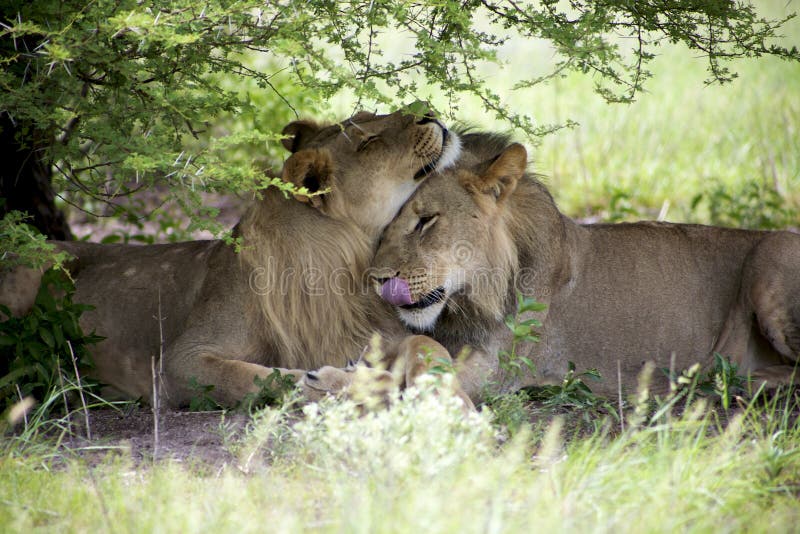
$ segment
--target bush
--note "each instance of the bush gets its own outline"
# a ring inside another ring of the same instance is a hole
[[[31,311],[23,317],[12,317],[9,308],[0,304],[0,311],[10,318],[0,324],[0,409],[8,408],[22,397],[31,396],[41,401],[54,389],[63,387],[66,380],[92,387],[98,386],[96,382],[89,381],[78,376],[79,368],[92,368],[88,347],[104,338],[93,334],[84,334],[79,325],[79,319],[82,313],[94,307],[73,302],[74,285],[64,271],[52,269],[44,273],[42,283]]]

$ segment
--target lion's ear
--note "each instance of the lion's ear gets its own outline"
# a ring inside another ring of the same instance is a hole
[[[313,121],[305,120],[298,120],[290,123],[282,129],[282,133],[285,137],[281,140],[282,145],[289,151],[294,153],[303,148],[322,128],[320,125]]]
[[[498,204],[504,201],[515,190],[519,180],[525,174],[527,163],[527,152],[523,145],[515,143],[507,148],[494,160],[486,171],[480,176],[473,176],[469,183],[465,184],[472,191],[486,195],[492,195]]]
[[[333,160],[328,150],[310,149],[303,149],[292,155],[284,164],[282,175],[282,180],[293,184],[298,187],[303,187],[311,193],[316,193],[329,187],[333,179]],[[324,195],[295,195],[296,199],[302,202],[310,203],[316,209],[322,205]]]

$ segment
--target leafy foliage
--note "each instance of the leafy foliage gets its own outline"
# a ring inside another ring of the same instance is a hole
[[[239,406],[249,412],[269,406],[280,406],[291,392],[295,390],[295,378],[291,375],[283,375],[278,369],[274,369],[272,373],[264,378],[255,377],[254,382],[259,389],[258,393],[253,393],[249,394],[241,401]]]
[[[529,428],[533,422],[561,413],[570,413],[575,417],[570,426],[574,425],[576,430],[593,431],[600,427],[610,417],[619,422],[621,416],[610,400],[594,394],[586,382],[600,380],[600,374],[593,368],[577,374],[574,362],[568,362],[568,370],[562,381],[558,384],[526,387],[519,391],[511,394],[489,395],[487,403],[494,414],[494,423],[507,430],[512,438],[523,428]]]
[[[686,370],[676,373],[672,373],[667,369],[661,370],[670,377],[671,390],[670,398],[681,398],[686,397],[688,405],[695,394],[718,399],[725,410],[729,409],[734,396],[745,395],[751,392],[748,378],[739,374],[737,365],[728,358],[718,353],[714,353],[714,366],[703,373],[699,372],[700,366],[697,364]]]
[[[535,375],[536,371],[535,363],[527,356],[516,354],[520,343],[538,342],[539,338],[534,329],[542,326],[541,322],[535,318],[522,319],[522,315],[531,312],[540,312],[546,309],[546,305],[538,302],[534,298],[527,297],[517,292],[517,308],[515,314],[507,316],[504,322],[514,336],[510,350],[500,350],[498,356],[500,369],[504,372],[504,380],[512,380],[527,372]]]
[[[748,389],[749,382],[747,378],[738,374],[738,366],[728,358],[714,352],[714,367],[708,371],[706,379],[699,384],[700,391],[719,397],[724,409],[729,410],[733,396],[744,394]]]
[[[12,317],[7,307],[0,304],[0,311],[10,318],[0,324],[0,401],[2,408],[7,408],[22,397],[32,396],[41,401],[46,398],[51,391],[64,388],[64,379],[89,387],[97,386],[95,382],[76,376],[75,368],[92,368],[88,346],[102,339],[92,333],[84,334],[79,325],[80,314],[93,307],[73,302],[74,286],[63,272],[51,269],[45,273],[33,309],[25,317]],[[68,411],[68,406],[60,407]]]
[[[192,376],[189,381],[189,387],[194,393],[190,400],[189,406],[189,410],[194,412],[199,411],[211,411],[219,409],[220,405],[210,396],[214,389],[214,385],[210,384],[201,384],[198,382],[196,377]]]
[[[428,347],[422,347],[422,352],[415,356],[427,366],[427,373],[433,375],[440,376],[448,374],[454,374],[456,371],[455,362],[449,358],[441,357],[434,358],[433,354],[433,350]],[[464,348],[461,353],[456,358],[456,360],[467,357],[469,350],[468,348]]]
[[[702,202],[708,205],[710,223],[716,225],[760,229],[781,229],[796,225],[800,217],[798,210],[791,208],[778,190],[763,183],[751,180],[743,183],[737,191],[732,191],[720,184],[716,184],[709,188],[706,192],[696,195],[692,201],[692,209],[696,209]]]
[[[556,385],[549,385],[531,388],[526,388],[529,399],[541,402],[546,406],[552,406],[585,408],[608,405],[607,401],[594,395],[585,380],[599,381],[601,377],[597,370],[590,369],[577,374],[574,362],[568,362],[568,371],[561,383]]]
[[[493,415],[492,423],[499,427],[506,430],[511,438],[514,436],[522,429],[527,427],[530,423],[531,415],[528,408],[529,400],[527,393],[522,391],[512,393],[487,396],[486,404],[490,408]]]
[[[5,245],[0,258],[0,273],[21,265],[39,269],[49,263],[53,264],[55,268],[62,269],[64,263],[70,256],[65,252],[55,252],[55,247],[46,241],[44,236],[26,223],[27,216],[19,212],[12,211],[6,214],[0,221],[0,240]]]
[[[498,437],[484,413],[465,418],[458,402],[442,402],[442,392],[432,391],[425,397],[403,398],[381,411],[364,414],[351,402],[327,402],[306,408],[306,416],[299,424],[295,413],[281,408],[256,412],[234,452],[237,462],[219,465],[219,449],[204,457],[202,446],[193,450],[193,462],[165,461],[136,465],[125,450],[107,450],[107,460],[99,465],[95,455],[86,460],[71,458],[54,470],[46,452],[4,458],[0,465],[0,486],[10,489],[0,510],[0,522],[24,531],[56,526],[71,530],[108,530],[110,516],[117,528],[135,532],[151,530],[182,531],[197,523],[240,531],[272,530],[284,533],[362,531],[472,532],[477,531],[526,532],[534,525],[551,530],[664,532],[691,527],[692,531],[749,530],[767,520],[772,531],[796,531],[800,440],[796,401],[785,408],[748,408],[723,429],[712,418],[689,409],[670,422],[611,435],[602,427],[589,434],[558,433],[557,418],[544,435],[532,432],[498,445]]]
[[[525,90],[573,71],[593,74],[600,93],[610,101],[632,101],[650,76],[647,65],[663,42],[680,43],[708,58],[709,81],[726,82],[735,75],[726,67],[728,60],[770,54],[794,61],[800,59],[799,51],[772,44],[783,21],[763,19],[752,4],[717,0],[689,3],[678,1],[527,3],[482,0],[411,3],[397,0],[357,0],[346,2],[284,0],[279,2],[209,0],[200,4],[189,0],[101,0],[89,3],[76,0],[9,0],[0,13],[0,107],[14,125],[20,146],[30,148],[47,166],[57,169],[55,189],[69,202],[88,209],[111,203],[121,216],[129,209],[114,201],[156,184],[165,185],[186,215],[209,226],[215,211],[200,204],[200,190],[242,192],[269,186],[288,187],[277,178],[264,175],[264,168],[279,160],[278,130],[299,113],[325,114],[335,94],[350,93],[359,107],[432,97],[454,114],[465,96],[474,94],[489,112],[536,137],[562,125],[538,125],[530,116],[512,111],[505,98],[487,85],[491,65],[502,63],[500,51],[511,40],[542,39],[552,44],[558,59],[551,71],[521,73],[515,88]]]

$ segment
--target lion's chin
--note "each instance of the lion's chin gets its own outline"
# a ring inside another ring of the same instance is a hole
[[[443,145],[441,153],[436,162],[435,169],[437,172],[441,172],[455,164],[461,154],[462,148],[460,137],[458,136],[456,132],[443,128]]]
[[[445,307],[446,303],[446,298],[423,308],[410,309],[396,308],[398,314],[402,322],[411,329],[418,332],[429,332],[433,330],[438,319]]]
[[[419,169],[414,176],[414,180],[418,182],[433,172],[441,172],[454,165],[461,154],[462,147],[460,138],[458,134],[445,128],[444,126],[437,122],[438,127],[442,130],[441,135],[442,145],[439,154]]]

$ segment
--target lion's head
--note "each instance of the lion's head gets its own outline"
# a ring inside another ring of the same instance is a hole
[[[429,111],[420,115],[402,110],[386,115],[361,112],[338,124],[322,126],[310,121],[291,122],[282,132],[288,136],[282,143],[294,154],[285,162],[282,178],[313,193],[325,192],[312,196],[297,195],[298,200],[309,203],[323,214],[340,220],[349,219],[368,234],[376,237],[394,216],[403,204],[430,173],[448,168],[458,157],[461,148],[458,136],[450,131]]]
[[[417,191],[386,230],[374,261],[371,273],[377,293],[395,308],[405,324],[418,331],[431,331],[441,315],[449,310],[458,314],[500,320],[508,312],[509,294],[513,297],[515,276],[520,264],[519,236],[538,226],[542,234],[523,238],[546,240],[552,225],[559,217],[551,198],[542,185],[525,175],[527,160],[526,149],[520,144],[508,144],[504,139],[471,134],[463,136],[465,154],[453,169],[440,176],[433,177]],[[517,189],[519,184],[524,184],[522,194]],[[541,250],[546,254],[546,244]],[[495,151],[489,150],[494,143]]]
[[[458,156],[460,144],[458,135],[449,133],[430,111],[422,115],[399,111],[388,115],[377,115],[362,112],[339,124],[324,126],[305,121],[292,122],[284,130],[286,147],[293,153],[284,164],[283,179],[305,189],[295,196],[300,202],[286,198],[277,191],[268,191],[259,202],[254,203],[237,226],[236,235],[244,241],[240,257],[252,294],[249,330],[262,334],[271,353],[280,354],[285,367],[310,368],[326,363],[339,365],[368,339],[374,329],[400,329],[393,317],[364,294],[364,271],[373,255],[380,234],[408,198],[429,174],[449,166]]]

